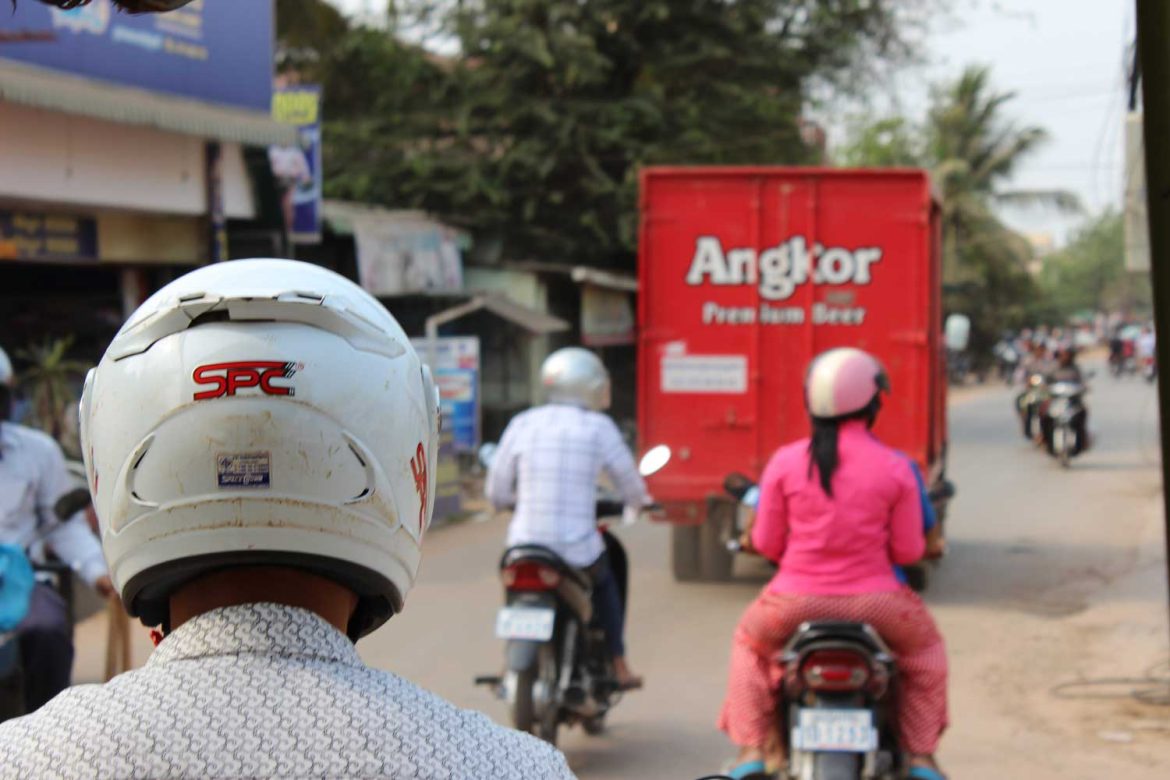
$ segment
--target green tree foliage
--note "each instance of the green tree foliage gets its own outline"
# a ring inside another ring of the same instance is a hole
[[[861,84],[859,63],[907,55],[915,23],[930,0],[577,0],[466,0],[458,4],[398,3],[401,23],[450,7],[446,22],[462,51],[446,62],[399,42],[392,34],[358,29],[324,55],[315,70],[326,89],[326,189],[331,196],[426,209],[476,231],[480,246],[496,247],[504,257],[630,266],[636,239],[637,170],[644,164],[803,163],[815,155],[800,139],[800,115],[813,81]]]
[[[1118,311],[1139,315],[1149,314],[1151,307],[1151,288],[1148,274],[1130,272],[1125,269],[1123,216],[1111,210],[1096,217],[1077,233],[1066,247],[1046,258],[1041,276],[1041,286],[1055,315],[1063,320],[1082,312]]]
[[[930,169],[943,211],[945,309],[966,314],[972,318],[972,350],[985,354],[1003,329],[1023,327],[1045,311],[1039,289],[1026,269],[1033,253],[1028,241],[1004,225],[995,212],[996,206],[1015,205],[1074,211],[1080,209],[1075,195],[1059,190],[1019,190],[1008,187],[1019,164],[1048,138],[1044,128],[1017,125],[1005,115],[1013,94],[993,90],[989,69],[971,65],[953,82],[935,86],[927,116],[919,122],[900,116],[857,122],[841,158],[846,164],[883,166],[912,164]]]

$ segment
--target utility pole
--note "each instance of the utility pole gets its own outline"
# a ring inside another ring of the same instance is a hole
[[[1162,368],[1170,367],[1170,4],[1164,0],[1136,0],[1137,44],[1134,78],[1140,73],[1144,111],[1145,163],[1152,282],[1157,339],[1157,361]],[[1166,521],[1167,575],[1170,580],[1170,501],[1165,488],[1170,482],[1170,455],[1166,452],[1170,438],[1170,376],[1164,376],[1158,383],[1162,451],[1163,497]]]

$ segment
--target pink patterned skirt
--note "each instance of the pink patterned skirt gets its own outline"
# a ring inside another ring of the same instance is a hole
[[[900,677],[898,725],[903,749],[913,754],[933,754],[947,725],[947,658],[943,639],[923,602],[908,588],[893,592],[837,596],[764,592],[748,607],[737,627],[733,641],[727,693],[717,725],[739,746],[764,747],[775,732],[780,670],[774,659],[802,622],[817,620],[843,620],[869,623],[882,637],[894,653]]]

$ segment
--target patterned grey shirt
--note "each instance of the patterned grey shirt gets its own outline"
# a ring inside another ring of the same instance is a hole
[[[394,675],[364,666],[349,639],[321,618],[308,611],[271,604],[251,604],[207,612],[180,626],[161,643],[143,668],[120,675],[106,684],[71,687],[32,715],[0,725],[0,778],[381,778],[495,780],[573,777],[559,751],[533,737],[495,725],[482,714],[460,709]]]

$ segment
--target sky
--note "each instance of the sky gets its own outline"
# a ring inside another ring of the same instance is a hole
[[[955,78],[967,63],[989,64],[994,88],[1018,94],[1005,108],[1006,114],[1019,124],[1041,126],[1049,132],[1050,142],[1023,163],[1010,187],[1021,189],[1066,189],[1078,195],[1088,216],[1121,204],[1124,175],[1122,132],[1128,96],[1125,80],[1125,57],[1134,34],[1133,3],[1128,0],[950,0],[950,11],[934,19],[926,39],[924,64],[900,71],[885,89],[909,116],[921,117],[926,112],[929,83]],[[1057,243],[1063,243],[1084,219],[1036,211],[1003,213],[1004,219],[1021,231],[1051,235]],[[387,0],[331,0],[348,13],[379,14],[385,10]],[[842,139],[830,127],[830,142]]]

